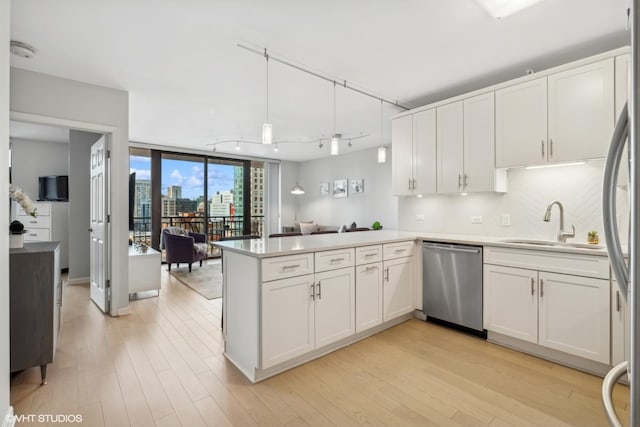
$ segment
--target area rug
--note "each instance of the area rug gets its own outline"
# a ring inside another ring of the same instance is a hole
[[[176,269],[172,269],[169,273],[181,282],[200,294],[207,299],[214,299],[222,297],[222,274],[220,261],[213,263],[206,263],[201,267],[195,262],[192,267],[192,272],[189,271],[187,266]]]

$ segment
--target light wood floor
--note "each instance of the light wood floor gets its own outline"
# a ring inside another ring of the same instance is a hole
[[[385,425],[542,426],[566,425],[585,426],[606,425],[600,398],[601,379],[431,324],[413,320],[253,386],[223,357],[220,324],[221,300],[208,301],[169,276],[163,268],[161,297],[132,302],[132,315],[116,318],[104,317],[90,301],[87,286],[64,286],[63,322],[55,363],[49,367],[48,385],[39,387],[39,368],[30,369],[14,377],[11,383],[11,400],[18,414],[81,414],[85,426],[256,426],[318,426]],[[614,397],[618,412],[627,417],[628,388],[618,385]]]

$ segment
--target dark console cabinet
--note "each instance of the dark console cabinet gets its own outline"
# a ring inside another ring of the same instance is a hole
[[[10,372],[19,371],[37,366],[41,367],[42,383],[46,385],[46,368],[54,359],[60,325],[60,313],[62,298],[62,289],[59,242],[35,242],[24,244],[24,248],[10,249]]]

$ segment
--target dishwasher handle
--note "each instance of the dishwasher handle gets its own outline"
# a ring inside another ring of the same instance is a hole
[[[448,245],[442,245],[430,243],[423,243],[423,247],[426,248],[442,250],[454,252],[471,253],[478,254],[480,253],[480,249],[473,248],[464,246]]]

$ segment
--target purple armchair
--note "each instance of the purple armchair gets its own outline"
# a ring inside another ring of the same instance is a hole
[[[161,246],[166,250],[166,261],[168,265],[168,269],[170,272],[172,263],[176,263],[178,269],[180,263],[188,263],[190,273],[192,269],[192,263],[199,261],[199,265],[202,266],[202,260],[207,257],[208,249],[208,245],[206,241],[206,235],[198,233],[188,232],[178,227],[168,227],[162,230]]]

